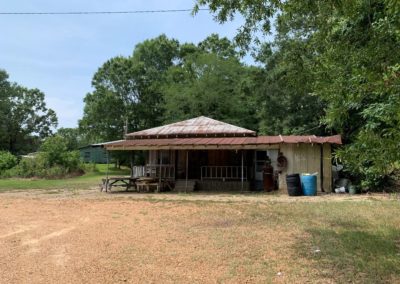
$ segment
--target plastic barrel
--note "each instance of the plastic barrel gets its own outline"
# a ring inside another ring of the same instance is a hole
[[[301,184],[304,196],[313,196],[317,195],[317,176],[315,175],[302,175],[301,178]]]
[[[302,194],[300,178],[300,175],[298,174],[291,174],[286,176],[286,180],[288,193],[289,196],[301,196]]]

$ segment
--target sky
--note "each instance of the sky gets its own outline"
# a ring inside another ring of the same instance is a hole
[[[127,56],[131,55],[135,45],[146,39],[153,38],[163,33],[182,42],[191,42],[198,43],[212,33],[217,33],[232,39],[241,23],[240,18],[228,23],[221,25],[214,21],[212,15],[205,10],[193,17],[189,12],[153,14],[97,15],[43,15],[39,16],[29,15],[0,15],[0,25],[2,29],[0,37],[0,68],[7,71],[10,80],[28,88],[37,88],[45,93],[47,106],[56,111],[59,122],[59,127],[76,127],[83,113],[83,99],[86,94],[91,91],[91,79],[95,72],[104,62],[113,57],[122,55]],[[14,0],[3,2],[0,7],[0,12],[44,12],[101,11],[150,10],[167,9],[191,9],[195,1],[187,0],[136,0],[132,1],[120,0],[58,0]]]

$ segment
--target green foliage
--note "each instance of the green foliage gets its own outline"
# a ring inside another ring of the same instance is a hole
[[[8,74],[4,71],[0,69],[0,148],[9,151],[14,154],[26,153],[31,151],[35,151],[38,144],[38,140],[51,134],[51,128],[57,126],[57,118],[54,111],[46,107],[43,93],[37,89],[28,89],[8,81]]]
[[[94,75],[92,83],[95,90],[85,97],[84,115],[79,124],[81,132],[87,134],[89,140],[94,142],[121,139],[127,125],[129,132],[157,126],[165,122],[169,122],[201,115],[205,115],[254,129],[258,127],[255,117],[254,87],[251,78],[257,68],[244,66],[240,61],[239,54],[231,41],[213,34],[197,45],[188,43],[182,44],[173,39],[168,39],[165,35],[137,44],[131,57],[115,57],[106,62]]]
[[[260,111],[256,113],[260,126],[260,132],[264,134],[274,135],[279,134],[309,134],[322,135],[326,134],[323,126],[320,122],[321,118],[324,114],[325,105],[320,98],[312,93],[313,71],[312,55],[308,46],[308,42],[303,40],[283,37],[276,40],[273,46],[266,44],[262,47],[257,55],[257,60],[265,65],[264,69],[257,75],[257,98]]]
[[[73,151],[71,150],[76,150],[80,147],[83,146],[87,146],[85,145],[90,144],[86,139],[85,135],[81,134],[78,128],[60,128],[59,130],[58,128],[56,135],[60,136],[66,140],[66,145],[68,150]]]
[[[227,40],[221,39],[221,46],[216,43],[217,38],[211,37],[213,41],[212,53],[205,52],[209,39],[199,44],[199,48],[193,51],[182,58],[181,63],[170,68],[167,73],[167,79],[163,89],[165,96],[165,121],[171,122],[190,118],[203,115],[253,129],[257,129],[257,123],[255,119],[255,102],[253,94],[254,90],[251,78],[256,68],[245,67],[234,55],[234,50],[230,45],[226,46]]]
[[[223,23],[233,19],[238,13],[242,15],[244,19],[244,24],[239,28],[235,39],[238,45],[244,49],[247,49],[253,43],[257,43],[260,41],[258,32],[269,34],[271,30],[271,23],[273,17],[281,5],[281,0],[270,0],[266,1],[260,0],[245,0],[241,1],[221,0],[197,0],[193,10],[193,14],[196,14],[202,6],[207,6],[215,16],[215,18],[219,23]]]
[[[46,139],[43,143],[40,148],[41,153],[40,154],[45,160],[48,165],[50,167],[56,164],[64,164],[64,155],[67,151],[67,141],[63,138],[60,136],[54,136]]]
[[[275,19],[276,36],[272,46],[272,50],[262,49],[259,55],[259,60],[266,63],[266,86],[260,89],[268,99],[264,104],[272,103],[272,108],[279,106],[287,106],[289,119],[298,116],[299,122],[312,121],[310,126],[318,121],[332,132],[342,134],[345,144],[344,148],[338,152],[338,156],[344,161],[348,171],[357,176],[368,187],[379,187],[399,163],[399,106],[400,18],[400,2],[392,0],[350,1],[321,0],[315,1],[292,0],[286,1],[241,1],[211,0],[198,0],[195,10],[204,5],[208,6],[220,22],[226,22],[239,12],[246,21],[237,36],[238,43],[246,48],[256,36],[255,32],[262,28],[262,33],[266,34],[270,33],[270,22]],[[292,116],[296,108],[291,107],[293,100],[302,100],[301,105],[312,108],[316,107],[316,118],[297,114]],[[265,122],[274,121],[274,116],[268,106],[260,116]],[[297,127],[284,119],[284,124],[290,132],[298,132]],[[268,127],[261,125],[263,131],[270,132]],[[285,103],[280,105],[279,98]]]
[[[83,168],[80,159],[80,155],[79,151],[68,151],[68,141],[64,138],[60,136],[53,136],[46,139],[40,148],[40,152],[36,155],[32,157],[23,158],[19,163],[19,164],[12,168],[3,172],[2,177],[20,177],[27,178],[31,177],[48,178],[61,178],[70,175],[83,174]]]
[[[39,155],[44,161],[46,166],[51,168],[52,167],[60,166],[64,168],[66,173],[70,173],[76,171],[80,169],[80,155],[79,151],[68,151],[68,142],[65,138],[56,135],[48,138],[45,140],[40,149],[41,151]]]
[[[0,151],[0,173],[1,173],[6,170],[13,168],[17,163],[18,161],[16,157],[9,152],[7,151]]]
[[[157,126],[163,121],[163,96],[159,87],[163,84],[164,74],[177,58],[179,44],[176,40],[168,39],[164,34],[154,39],[147,40],[137,45],[131,57],[115,57],[106,62],[96,73],[93,78],[92,84],[95,90],[87,95],[84,100],[85,104],[84,115],[78,124],[83,133],[87,134],[89,140],[94,142],[115,140],[123,138],[125,125],[131,131]]]

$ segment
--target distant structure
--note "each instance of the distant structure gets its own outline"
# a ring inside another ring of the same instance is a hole
[[[105,149],[105,145],[112,143],[123,141],[124,140],[118,140],[120,141],[115,141],[103,143],[92,144],[84,146],[79,148],[81,159],[86,163],[88,163],[107,164],[107,150]]]

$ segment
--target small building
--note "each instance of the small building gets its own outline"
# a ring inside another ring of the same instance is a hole
[[[107,144],[111,143],[120,142],[124,140],[118,140],[116,141],[93,144],[87,145],[79,148],[80,154],[81,159],[86,163],[90,163],[107,164],[108,160],[107,159],[107,151],[105,147]]]
[[[132,165],[132,176],[149,176],[172,181],[176,188],[194,189],[207,190],[254,190],[261,189],[263,184],[263,169],[267,161],[271,162],[274,172],[275,180],[281,190],[286,188],[286,174],[295,173],[318,173],[318,190],[323,191],[332,191],[331,145],[336,144],[342,144],[340,135],[326,137],[306,136],[258,136],[256,132],[206,117],[199,117],[154,128],[127,134],[125,140],[105,144],[106,149],[110,151],[141,151],[145,153],[146,161],[144,165]]]

